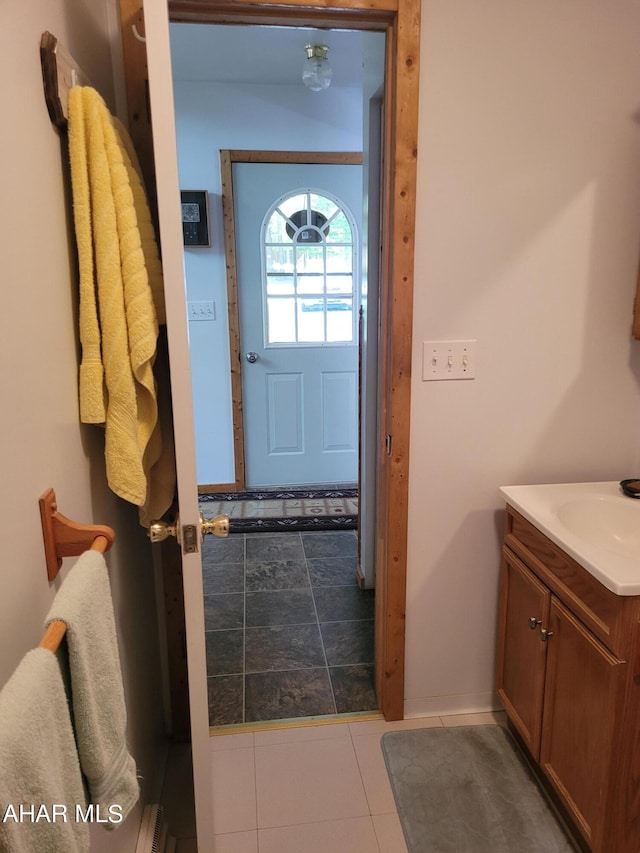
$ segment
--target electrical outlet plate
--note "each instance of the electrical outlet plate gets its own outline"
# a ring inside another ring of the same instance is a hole
[[[475,340],[468,340],[464,341],[423,341],[423,368],[422,381],[471,379],[475,379]]]

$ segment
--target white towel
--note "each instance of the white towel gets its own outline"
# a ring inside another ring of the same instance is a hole
[[[88,782],[90,801],[100,807],[100,812],[107,818],[111,807],[118,806],[123,820],[139,798],[139,790],[135,761],[128,751],[126,741],[126,712],[109,579],[104,556],[98,552],[89,550],[79,557],[62,584],[48,615],[46,624],[57,619],[66,622],[74,725],[81,768]],[[104,823],[105,828],[116,828],[117,822]]]
[[[28,652],[0,693],[0,852],[5,853],[84,853],[89,850],[89,830],[87,824],[76,820],[76,805],[86,812],[86,800],[62,675],[56,658],[49,650],[37,648]]]

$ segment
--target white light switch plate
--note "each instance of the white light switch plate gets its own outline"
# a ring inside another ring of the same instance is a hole
[[[189,321],[212,321],[216,319],[215,304],[213,301],[188,301],[188,317]]]
[[[422,377],[423,381],[442,380],[475,379],[476,340],[468,340],[464,341],[423,341],[423,368]]]

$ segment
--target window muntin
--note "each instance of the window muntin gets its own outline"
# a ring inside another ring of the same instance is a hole
[[[356,260],[355,223],[350,213],[340,200],[326,193],[310,190],[298,191],[279,199],[268,212],[262,228],[263,256],[263,292],[265,327],[265,346],[326,345],[353,344],[355,340]]]

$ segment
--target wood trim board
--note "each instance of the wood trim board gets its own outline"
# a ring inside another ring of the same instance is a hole
[[[224,242],[227,279],[227,303],[229,332],[230,365],[232,402],[233,438],[236,490],[245,489],[245,473],[244,424],[242,401],[242,392],[239,313],[238,299],[235,227],[235,216],[233,196],[232,167],[233,160],[230,151],[221,150],[220,155]]]

